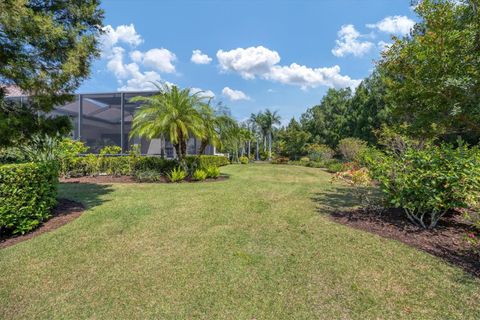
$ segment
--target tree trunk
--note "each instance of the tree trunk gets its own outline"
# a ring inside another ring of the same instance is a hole
[[[256,143],[256,159],[257,161],[261,160],[259,158],[259,143],[257,138]]]
[[[271,161],[272,151],[272,134],[273,133],[269,132],[269,149],[268,160]]]
[[[266,135],[264,135],[263,144],[263,152],[266,152],[267,139]]]
[[[199,155],[204,154],[205,151],[207,146],[208,146],[208,140],[202,140],[201,143],[199,151]]]
[[[252,141],[248,140],[248,155],[247,155],[250,159],[251,151],[251,142]]]
[[[176,144],[172,144],[174,148],[176,153],[177,159],[181,160],[182,156],[181,155],[181,151],[180,144],[178,143],[174,143]]]

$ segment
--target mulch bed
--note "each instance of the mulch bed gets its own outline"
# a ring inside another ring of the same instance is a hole
[[[88,176],[69,178],[61,178],[60,181],[62,183],[96,183],[100,184],[123,183],[143,183],[145,182],[140,182],[136,180],[133,176],[118,176],[100,175],[98,176]],[[222,181],[228,179],[228,176],[221,175],[216,179],[207,179],[203,181],[196,181],[187,179],[179,183],[194,183],[211,182]],[[166,177],[162,176],[159,181],[154,183],[171,183]]]
[[[441,258],[453,264],[458,266],[476,277],[480,277],[480,254],[474,251],[471,247],[465,240],[465,235],[474,231],[474,229],[462,219],[461,215],[458,214],[446,216],[433,230],[425,230],[414,225],[408,220],[402,210],[398,209],[388,209],[381,213],[375,212],[366,212],[362,210],[357,210],[332,213],[330,216],[334,221],[354,228],[364,230],[379,235],[383,237],[397,240]]]
[[[0,249],[8,247],[20,242],[25,241],[32,238],[44,233],[54,230],[70,222],[77,218],[84,212],[85,208],[81,203],[74,201],[66,199],[59,199],[56,207],[54,208],[53,213],[51,218],[44,222],[36,229],[28,233],[23,235],[13,236],[0,236]]]

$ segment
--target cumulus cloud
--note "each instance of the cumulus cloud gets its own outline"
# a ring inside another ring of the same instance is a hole
[[[217,58],[220,64],[220,67],[225,71],[234,71],[239,73],[244,79],[252,79],[256,76],[263,75],[269,72],[272,67],[280,61],[280,55],[275,51],[270,50],[262,46],[257,46],[259,47],[239,48],[228,51],[219,50],[217,53]]]
[[[358,39],[362,36],[355,28],[351,23],[347,25],[343,25],[338,32],[339,39],[336,40],[336,46],[332,50],[333,54],[338,57],[343,57],[349,54],[356,56],[362,56],[368,52],[373,46],[373,43],[366,41],[362,41]]]
[[[166,49],[162,48],[158,48],[149,50],[143,54],[142,63],[143,61],[144,66],[153,68],[165,73],[171,73],[175,72],[175,67],[173,63],[176,59],[176,55],[170,51]]]
[[[193,94],[194,94],[198,93],[199,96],[209,98],[215,98],[215,95],[213,91],[209,90],[204,90],[200,88],[192,87],[194,88],[190,88],[190,92]]]
[[[133,24],[128,25],[120,25],[115,28],[110,25],[104,26],[104,33],[100,37],[99,41],[101,45],[103,54],[109,54],[111,49],[117,44],[122,43],[130,45],[135,47],[142,43],[143,41],[142,37],[137,33]]]
[[[360,80],[355,80],[347,76],[340,74],[340,67],[336,65],[332,67],[314,68],[309,67],[295,63],[284,66],[278,64],[280,61],[280,56],[277,52],[261,46],[257,47],[239,48],[229,51],[218,50],[217,55],[221,69],[225,71],[231,71],[239,73],[244,79],[252,79],[258,77],[268,80],[284,84],[300,86],[303,89],[311,88],[319,86],[336,87],[355,87],[359,84]]]
[[[198,50],[193,50],[191,58],[191,61],[196,64],[208,64],[213,60],[208,55],[201,52],[201,50],[196,49]]]
[[[239,90],[235,90],[228,87],[224,87],[221,93],[232,101],[249,100],[250,100],[250,97],[248,96],[243,92]]]
[[[404,35],[409,33],[412,27],[414,26],[415,22],[406,16],[401,16],[397,15],[395,16],[389,16],[374,24],[367,24],[367,28],[377,29],[380,31],[387,33]]]
[[[381,52],[382,51],[387,50],[392,44],[391,42],[379,41],[377,44],[377,45]]]

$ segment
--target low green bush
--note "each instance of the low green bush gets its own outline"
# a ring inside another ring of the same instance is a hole
[[[301,157],[300,160],[302,162],[309,162],[310,160],[310,158],[308,157]]]
[[[477,206],[480,195],[480,152],[478,147],[472,148],[460,143],[458,148],[448,144],[434,145],[429,145],[420,150],[408,146],[401,154],[392,152],[381,155],[377,154],[373,157],[364,159],[373,178],[378,181],[388,204],[395,207],[404,209],[407,218],[415,224],[424,228],[434,228],[442,217],[449,211],[456,208],[468,208]]]
[[[206,179],[207,177],[207,172],[205,170],[201,169],[196,169],[198,170],[195,170],[192,176],[193,180],[200,181],[202,181]]]
[[[313,161],[323,161],[328,160],[333,158],[335,154],[335,151],[328,146],[327,145],[319,144],[309,144],[305,148],[309,158]]]
[[[186,171],[180,167],[175,167],[171,172],[167,173],[167,178],[172,182],[179,182],[184,180],[187,176],[188,175]]]
[[[44,163],[35,163],[9,164],[0,166],[0,234],[6,233],[19,234],[23,234],[34,229],[43,221],[49,217],[52,209],[56,205],[58,174],[58,167],[56,163],[52,162],[46,162]]]
[[[239,156],[239,160],[241,164],[248,164],[249,162],[249,158],[245,156],[241,156],[240,158]]]
[[[273,164],[288,164],[289,160],[289,158],[287,157],[276,157],[271,160],[272,165]]]
[[[344,171],[344,167],[345,168],[343,163],[339,161],[331,161],[327,163],[326,162],[325,166],[328,172],[335,173],[339,172]]]
[[[134,176],[136,181],[141,182],[157,182],[161,181],[161,173],[157,171],[153,170],[146,170],[144,171],[139,171],[135,172]]]
[[[185,157],[185,160],[188,166],[196,169],[197,168],[204,169],[211,166],[215,166],[218,167],[228,165],[230,162],[228,158],[224,156],[206,155],[201,155],[197,156],[189,156]]]
[[[367,147],[367,143],[364,141],[360,139],[356,138],[345,138],[341,140],[340,140],[338,145],[337,148],[339,153],[345,161],[352,161],[356,160],[357,155],[364,149]]]
[[[210,166],[205,169],[207,176],[207,178],[211,178],[216,179],[220,176],[220,169],[218,167],[214,166]]]

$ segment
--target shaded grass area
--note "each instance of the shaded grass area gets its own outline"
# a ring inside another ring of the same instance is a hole
[[[196,184],[132,184],[100,185],[66,184],[61,186],[61,196],[84,203],[88,210],[82,216],[62,228],[0,251],[0,318],[11,319],[57,318],[136,319],[152,318],[173,319],[329,319],[333,318],[356,319],[374,318],[403,319],[474,319],[480,317],[480,282],[462,271],[432,256],[400,243],[335,223],[319,212],[333,205],[347,207],[356,205],[345,188],[329,183],[330,175],[318,169],[279,165],[257,164],[252,165],[232,165],[221,169],[230,179],[216,183]]]

